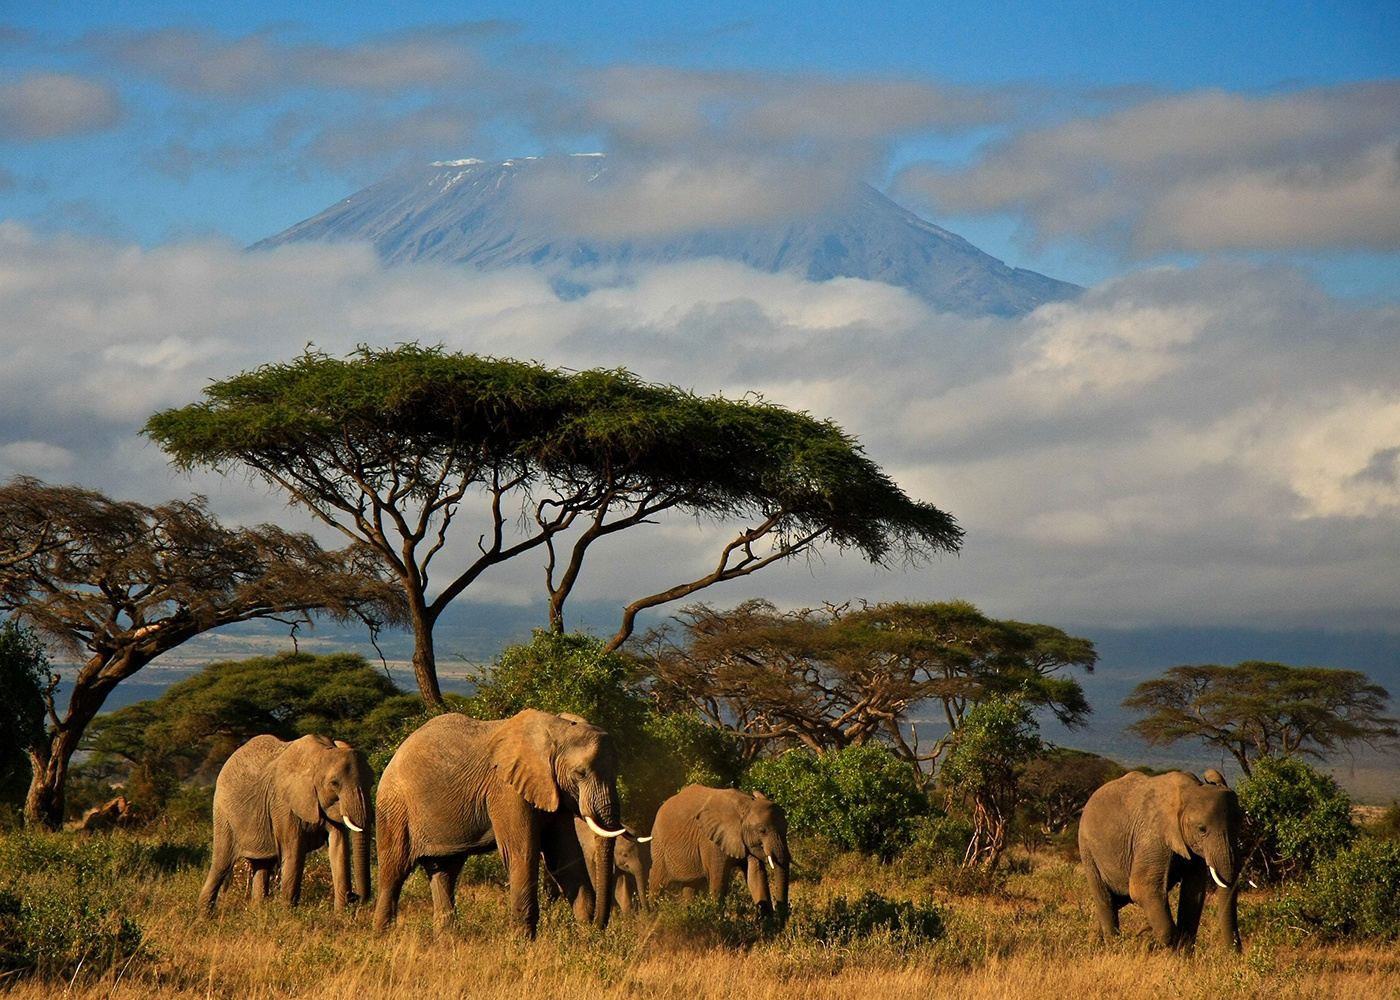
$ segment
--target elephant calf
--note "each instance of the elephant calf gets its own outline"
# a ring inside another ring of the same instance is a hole
[[[590,920],[589,897],[611,890],[614,904],[624,913],[631,913],[634,901],[644,913],[649,910],[648,883],[651,866],[650,836],[639,836],[629,830],[616,839],[614,854],[614,876],[611,886],[600,886],[597,859],[600,839],[581,817],[563,817],[549,826],[542,839],[542,852],[547,871],[563,897],[570,901],[580,922]]]
[[[354,895],[362,900],[369,896],[368,829],[373,823],[370,795],[373,775],[363,755],[345,742],[311,734],[287,743],[271,735],[260,735],[243,744],[225,762],[216,781],[213,808],[213,846],[211,867],[198,899],[203,912],[212,913],[220,890],[238,858],[248,859],[253,872],[251,891],[255,903],[267,895],[272,867],[281,864],[281,896],[291,905],[298,903],[306,853],[329,843],[335,907],[341,909],[350,901],[352,854]]]
[[[722,904],[734,871],[743,870],[752,898],[763,915],[787,915],[790,860],[787,842],[787,823],[782,809],[760,792],[752,793],[690,784],[660,805],[653,826],[651,885],[657,892],[676,885],[686,898],[705,888]]]
[[[1243,815],[1235,795],[1216,771],[1205,784],[1189,773],[1176,771],[1151,777],[1135,771],[1107,783],[1093,793],[1082,812],[1079,833],[1080,854],[1101,934],[1106,939],[1119,933],[1118,911],[1130,901],[1142,907],[1159,944],[1189,952],[1194,946],[1209,881],[1225,891],[1219,907],[1225,943],[1238,948],[1234,901],[1240,863],[1240,838]],[[1171,912],[1167,894],[1177,885],[1181,886],[1176,919]]]

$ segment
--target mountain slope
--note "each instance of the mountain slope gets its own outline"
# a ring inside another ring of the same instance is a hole
[[[661,263],[708,257],[738,261],[762,271],[796,273],[809,280],[849,277],[878,281],[910,290],[936,308],[965,315],[1020,315],[1043,303],[1074,297],[1080,288],[1031,271],[1010,267],[954,234],[916,216],[867,185],[844,204],[809,218],[661,238],[603,241],[566,236],[519,209],[511,194],[520,179],[546,161],[527,158],[491,164],[473,160],[446,161],[384,179],[253,247],[257,250],[299,241],[358,241],[371,243],[385,262],[434,261],[468,264],[481,269],[525,265],[560,271],[574,267]],[[607,174],[607,161],[594,153],[549,162],[554,169],[562,163],[592,184]]]

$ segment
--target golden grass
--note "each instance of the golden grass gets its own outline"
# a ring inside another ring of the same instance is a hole
[[[1137,997],[1400,998],[1400,953],[1384,944],[1328,946],[1293,941],[1273,932],[1250,937],[1250,903],[1245,903],[1246,954],[1238,957],[1214,947],[1205,928],[1197,957],[1185,958],[1150,948],[1136,907],[1124,910],[1124,939],[1106,947],[1092,938],[1090,912],[1075,868],[1063,860],[1042,856],[1030,873],[1012,876],[1005,892],[989,896],[951,896],[930,878],[902,880],[894,870],[843,858],[819,884],[796,883],[794,901],[813,905],[870,887],[891,896],[937,902],[946,916],[946,935],[936,942],[913,946],[878,938],[847,947],[827,947],[796,934],[781,935],[744,949],[729,946],[677,919],[680,907],[669,904],[659,918],[620,918],[602,935],[576,925],[560,903],[546,907],[537,941],[526,942],[503,927],[504,893],[493,885],[462,885],[458,921],[452,932],[434,938],[424,879],[416,874],[406,888],[398,927],[383,936],[373,935],[367,908],[339,916],[330,909],[325,872],[312,866],[303,907],[291,912],[274,903],[255,910],[238,898],[226,898],[213,921],[196,917],[195,898],[204,872],[190,868],[144,878],[133,896],[133,914],[146,932],[147,955],[92,981],[80,976],[73,983],[12,979],[7,996],[21,1000],[67,996],[78,998],[212,997],[257,1000],[292,997],[384,998],[393,1000],[488,996],[499,1000],[650,997],[678,1000],[709,998],[828,1000],[852,998],[1050,998],[1054,1000]]]

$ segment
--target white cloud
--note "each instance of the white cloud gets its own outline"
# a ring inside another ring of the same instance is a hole
[[[966,168],[915,166],[905,172],[901,184],[949,213],[1020,212],[1039,238],[1073,237],[1105,241],[1143,255],[1175,250],[1400,249],[1400,83],[1389,81],[1311,89],[1259,97],[1206,90],[1150,99],[1119,110],[1014,134]]]
[[[194,401],[207,381],[297,354],[309,341],[327,352],[413,340],[570,367],[626,365],[650,380],[736,396],[756,389],[775,402],[837,419],[913,494],[951,510],[969,531],[964,554],[915,573],[884,573],[830,553],[814,565],[796,564],[710,595],[719,602],[762,592],[795,602],[847,597],[970,598],[994,613],[1038,620],[1132,624],[1182,621],[1329,626],[1400,622],[1400,558],[1392,544],[1400,523],[1400,311],[1334,301],[1294,272],[1245,266],[1159,269],[1129,276],[1018,320],[969,320],[938,314],[899,290],[855,279],[814,284],[711,260],[622,273],[590,295],[561,301],[535,273],[380,265],[366,248],[305,245],[249,255],[224,244],[180,244],[154,250],[34,234],[11,224],[0,232],[0,445],[2,471],[79,481],[115,494],[153,500],[200,490],[231,520],[297,520],[279,500],[235,478],[177,476],[136,430],[153,410]],[[588,595],[633,596],[641,582],[662,584],[713,559],[710,529],[684,521],[620,540],[587,570]],[[492,575],[493,596],[525,603],[537,592],[537,564]]]

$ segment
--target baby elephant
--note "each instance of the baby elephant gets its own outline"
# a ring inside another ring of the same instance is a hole
[[[287,743],[269,734],[250,739],[230,756],[217,777],[213,808],[213,847],[211,868],[198,899],[203,912],[212,914],[219,891],[238,858],[247,858],[253,871],[251,892],[255,903],[267,895],[272,867],[280,864],[282,898],[292,905],[298,903],[306,853],[329,843],[335,906],[339,910],[353,899],[366,899],[369,893],[369,829],[372,824],[370,789],[374,777],[363,755],[345,742],[311,734]],[[353,855],[353,897],[350,890]]]
[[[787,826],[783,810],[761,793],[693,785],[683,788],[659,807],[653,826],[651,884],[657,892],[678,885],[686,898],[705,888],[722,903],[734,871],[743,870],[752,897],[762,915],[787,916],[790,859],[787,842]]]
[[[590,919],[589,900],[590,894],[608,890],[598,885],[597,860],[599,838],[582,818],[563,815],[556,818],[546,829],[542,837],[542,851],[546,868],[559,892],[573,907],[580,922],[585,923]],[[616,841],[614,855],[613,902],[623,913],[631,913],[634,903],[644,912],[649,910],[648,885],[651,862],[650,836],[639,836],[629,829]]]

